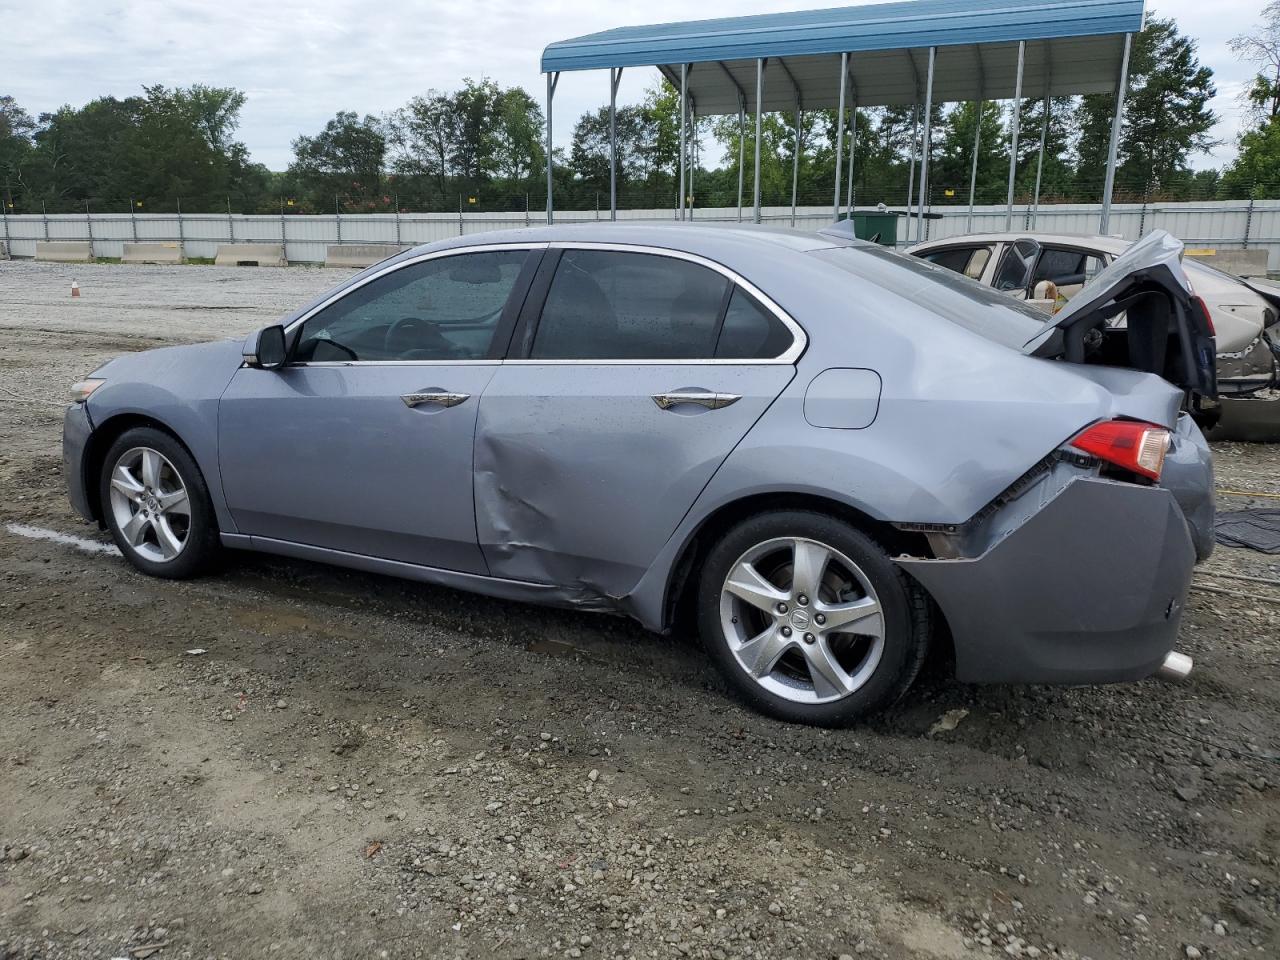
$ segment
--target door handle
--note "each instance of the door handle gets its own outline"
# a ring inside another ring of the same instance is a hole
[[[678,404],[687,403],[696,404],[712,410],[729,406],[741,399],[741,395],[703,391],[678,391],[668,393],[656,394],[652,396],[653,401],[661,410],[667,410]]]
[[[439,391],[430,391],[405,394],[401,398],[405,405],[413,409],[424,404],[431,404],[443,407],[454,407],[469,399],[470,394]]]

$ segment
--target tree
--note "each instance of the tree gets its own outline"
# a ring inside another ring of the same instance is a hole
[[[1187,175],[1189,156],[1211,149],[1215,144],[1208,133],[1218,118],[1207,105],[1215,93],[1211,70],[1198,62],[1195,42],[1180,35],[1174,21],[1151,16],[1142,32],[1135,35],[1130,59],[1129,84],[1118,156],[1118,180],[1136,192],[1149,183],[1157,183]],[[1084,96],[1077,111],[1078,145],[1077,179],[1096,189],[1103,184],[1115,98],[1111,93]]]
[[[1244,59],[1259,66],[1259,71],[1244,92],[1243,97],[1256,122],[1264,124],[1280,116],[1280,0],[1273,0],[1262,9],[1263,20],[1252,32],[1238,35],[1228,41],[1231,50]]]
[[[495,108],[494,124],[491,129],[495,160],[494,167],[497,176],[514,187],[539,173],[545,165],[545,152],[543,144],[544,116],[540,106],[526,90],[519,86],[501,90],[494,104]]]
[[[978,203],[988,203],[1003,197],[1008,173],[1008,136],[1003,124],[1000,104],[984,100],[980,116],[975,102],[958,103],[947,115],[938,134],[938,150],[935,171],[930,178],[935,186],[933,193],[936,202],[950,188],[956,195],[952,202],[967,202],[972,173],[975,134],[979,123],[982,127],[978,139],[978,162],[974,193]]]
[[[1072,185],[1074,171],[1066,156],[1073,138],[1074,104],[1070,98],[1056,97],[1048,100],[1048,123],[1046,128],[1046,101],[1042,97],[1023,100],[1019,121],[1020,127],[1017,174],[1015,188],[1020,196],[1030,197],[1034,195],[1037,168],[1039,161],[1041,134],[1045,135],[1044,157],[1041,180],[1041,196],[1067,193]],[[1007,146],[1005,160],[1007,178]]]
[[[0,202],[7,211],[16,196],[27,193],[27,188],[24,179],[24,170],[31,161],[34,148],[32,137],[37,127],[36,121],[20,106],[12,96],[0,96]]]
[[[1239,138],[1240,151],[1236,159],[1223,175],[1221,185],[1221,193],[1227,196],[1238,197],[1253,195],[1259,198],[1280,198],[1280,120],[1272,119],[1255,129],[1247,131]]]
[[[430,178],[440,195],[445,195],[447,181],[453,174],[451,163],[452,144],[459,138],[458,118],[450,95],[432,89],[424,96],[413,97],[406,106],[394,114],[391,123],[392,135],[391,140],[397,152],[392,167],[397,173],[412,178]]]
[[[609,161],[609,112],[606,106],[596,111],[583,114],[575,124],[569,160],[569,164],[578,178],[593,190],[608,191],[610,182]],[[629,183],[643,179],[648,165],[645,155],[653,130],[643,106],[625,106],[617,109],[615,118],[617,178],[620,190]]]
[[[374,198],[381,196],[383,167],[387,144],[382,125],[374,116],[366,115],[362,120],[355,112],[339,111],[315,137],[299,136],[293,142],[295,159],[289,170],[317,207],[327,207],[329,198],[345,196],[351,198],[348,202],[367,208],[377,205]]]

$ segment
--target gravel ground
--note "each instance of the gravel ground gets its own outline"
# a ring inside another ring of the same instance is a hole
[[[1196,575],[1180,645],[1198,661],[1190,682],[1075,689],[961,686],[936,664],[897,707],[857,729],[835,732],[780,725],[735,705],[691,638],[653,636],[620,619],[545,610],[298,562],[232,554],[219,576],[177,584],[144,578],[107,550],[21,535],[25,525],[106,543],[105,536],[72,515],[59,473],[61,404],[67,385],[110,356],[159,344],[243,335],[344,276],[338,271],[0,263],[0,957],[589,957],[1168,958],[1280,957],[1280,586],[1280,559],[1224,548]],[[1280,495],[1280,458],[1272,447],[1225,443],[1216,448],[1220,489]],[[1223,493],[1221,510],[1277,501]]]

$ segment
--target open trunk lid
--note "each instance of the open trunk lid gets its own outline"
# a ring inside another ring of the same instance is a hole
[[[1208,314],[1196,295],[1181,263],[1183,244],[1165,231],[1154,231],[1133,245],[1089,282],[1041,331],[1023,345],[1023,352],[1033,356],[1064,359],[1074,363],[1131,368],[1159,375],[1188,394],[1193,408],[1198,405],[1197,398],[1216,399],[1217,390],[1214,336]],[[1124,326],[1110,322],[1124,314]]]

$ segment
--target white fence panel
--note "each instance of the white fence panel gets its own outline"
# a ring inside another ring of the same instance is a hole
[[[472,212],[465,209],[459,213],[280,215],[185,214],[161,213],[12,215],[0,217],[0,241],[8,241],[12,257],[34,257],[36,240],[91,240],[96,257],[119,258],[125,241],[179,242],[187,258],[213,259],[220,242],[283,242],[289,262],[323,264],[327,245],[342,243],[371,243],[416,245],[459,236],[545,223],[545,211],[513,212]],[[1113,205],[1110,231],[1133,240],[1155,228],[1167,229],[1190,247],[1267,249],[1272,271],[1280,271],[1280,200],[1134,204]],[[1035,213],[1026,205],[1015,207],[1011,223],[1014,231],[1090,234],[1097,231],[1099,204],[1045,204]],[[925,221],[925,239],[938,239],[973,232],[1004,231],[1008,209],[1004,205],[979,206],[971,213],[965,205],[933,207],[942,218]],[[804,207],[763,207],[764,222],[811,231],[831,222],[830,206]],[[693,209],[692,223],[739,222],[739,209],[735,207]],[[673,222],[677,218],[673,209],[619,210],[619,220]],[[556,211],[556,222],[607,221],[607,211]],[[899,224],[899,246],[917,241],[915,220]],[[740,218],[749,223],[753,210],[744,206]]]

